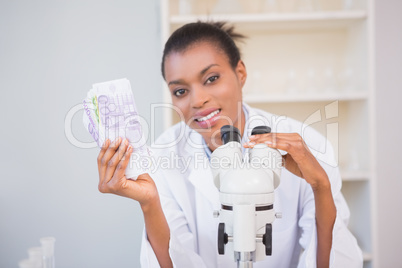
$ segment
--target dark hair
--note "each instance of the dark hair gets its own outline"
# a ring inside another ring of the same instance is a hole
[[[183,26],[174,31],[167,41],[163,52],[161,68],[163,78],[165,79],[165,73],[164,69],[165,59],[171,52],[182,52],[194,44],[205,41],[213,43],[225,53],[229,60],[230,65],[234,69],[237,65],[241,57],[239,49],[235,44],[235,40],[240,40],[246,37],[245,36],[234,31],[234,26],[230,26],[225,22],[203,22],[199,21],[194,23],[190,23]]]

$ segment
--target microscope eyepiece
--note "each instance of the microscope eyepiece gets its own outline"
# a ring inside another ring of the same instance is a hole
[[[262,134],[270,133],[271,132],[271,128],[268,126],[256,126],[258,127],[254,127],[251,133],[251,135],[255,135]]]
[[[221,127],[221,139],[223,143],[224,144],[225,144],[232,141],[241,142],[241,138],[240,131],[235,127],[231,125],[225,125]]]

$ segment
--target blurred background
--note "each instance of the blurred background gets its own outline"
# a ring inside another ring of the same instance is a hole
[[[399,73],[402,68],[402,17],[402,2],[398,0],[247,0],[170,0],[60,1],[56,0],[10,1],[0,0],[0,82],[1,86],[0,110],[2,117],[0,140],[0,268],[17,267],[20,260],[27,258],[27,248],[38,246],[40,237],[51,236],[56,237],[56,267],[67,268],[138,267],[143,220],[141,210],[136,202],[116,196],[99,193],[97,187],[98,178],[96,160],[98,148],[80,148],[76,142],[91,143],[91,138],[83,126],[81,104],[92,84],[122,78],[130,80],[139,113],[149,122],[154,122],[150,131],[156,136],[178,119],[171,111],[151,111],[150,104],[170,102],[160,74],[160,66],[163,44],[170,33],[182,24],[200,19],[225,19],[235,24],[238,29],[248,35],[246,43],[241,45],[248,72],[248,81],[243,96],[250,105],[307,122],[327,136],[336,147],[343,180],[343,191],[352,212],[350,226],[364,252],[365,267],[401,267],[401,257],[396,253],[402,239],[402,218],[399,213],[402,166],[399,162],[402,104],[402,79]],[[318,110],[320,121],[315,119]]]

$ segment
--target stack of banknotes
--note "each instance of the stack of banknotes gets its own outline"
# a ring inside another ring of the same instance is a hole
[[[125,173],[126,177],[132,179],[136,179],[138,175],[149,172],[151,165],[151,152],[146,143],[146,137],[144,137],[139,115],[137,111],[129,80],[125,79],[116,80],[94,84],[83,101],[84,111],[83,121],[84,125],[100,148],[106,139],[113,141],[119,137],[128,139],[134,150],[131,156],[130,161]]]

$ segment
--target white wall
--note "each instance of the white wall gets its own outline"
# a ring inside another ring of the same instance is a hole
[[[61,268],[138,267],[140,243],[143,221],[138,203],[120,197],[100,194],[97,189],[97,177],[96,158],[99,149],[79,149],[70,144],[64,135],[64,119],[70,108],[80,103],[93,83],[126,77],[130,79],[140,113],[150,119],[149,103],[162,100],[161,89],[160,63],[161,49],[160,34],[159,1],[124,0],[34,1],[0,1],[0,113],[1,117],[0,150],[0,267],[16,267],[19,260],[27,257],[26,248],[39,245],[39,237],[52,235],[56,237],[56,267]],[[76,114],[72,123],[73,132],[77,138],[87,141],[92,140],[83,128],[81,112]],[[155,131],[160,134],[161,127]]]
[[[402,122],[402,49],[402,0],[376,0],[375,4],[376,22],[375,30],[376,62],[376,114],[377,140],[376,145],[377,155],[377,185],[376,189],[377,209],[377,233],[378,243],[376,247],[378,251],[378,267],[385,268],[401,267],[401,256],[400,252],[402,237],[402,215],[401,211],[402,197],[402,169],[401,156],[402,148],[401,144]]]

